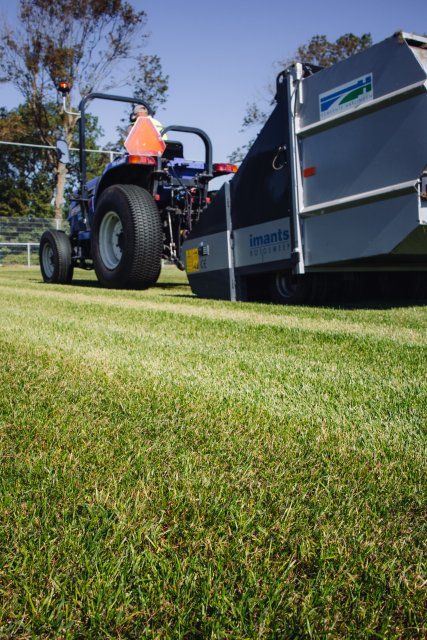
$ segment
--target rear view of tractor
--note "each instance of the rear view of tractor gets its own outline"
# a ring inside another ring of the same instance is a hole
[[[75,268],[94,269],[98,279],[104,287],[142,289],[155,285],[160,273],[163,258],[184,269],[180,258],[181,244],[196,224],[209,201],[209,181],[216,176],[237,170],[233,165],[214,165],[212,161],[212,145],[207,133],[197,128],[174,125],[166,127],[159,133],[149,117],[138,118],[125,143],[127,152],[108,164],[100,177],[86,181],[85,118],[85,105],[94,98],[141,104],[150,112],[149,106],[141,99],[90,93],[80,104],[79,132],[80,136],[80,188],[73,196],[68,217],[71,232],[48,231],[43,234],[40,243],[40,265],[44,282],[64,284],[71,282]],[[195,135],[203,141],[206,157],[201,162],[185,161],[182,142],[168,140],[170,132]]]

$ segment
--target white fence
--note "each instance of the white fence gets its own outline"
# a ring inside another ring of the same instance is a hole
[[[60,229],[67,225],[65,221],[48,218],[36,218],[29,216],[20,218],[0,217],[0,265],[20,265],[29,267],[38,264],[38,250],[40,237],[45,230],[50,229]]]
[[[31,247],[39,247],[39,243],[29,242],[25,243],[15,242],[0,242],[0,266],[3,266],[1,260],[1,246],[14,247],[26,247],[27,265],[28,268],[32,267],[31,262]]]

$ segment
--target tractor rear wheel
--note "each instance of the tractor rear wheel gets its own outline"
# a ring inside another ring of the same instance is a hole
[[[64,232],[56,230],[49,230],[44,232],[40,240],[39,253],[39,259],[41,271],[44,282],[48,283],[67,284],[71,282],[73,274],[73,267],[71,259],[72,250],[70,241],[68,237]]]
[[[101,195],[95,211],[92,233],[92,255],[96,274],[100,283],[109,288],[143,289],[154,285],[160,274],[163,243],[160,214],[152,197],[145,189],[135,185],[115,185],[106,189]]]

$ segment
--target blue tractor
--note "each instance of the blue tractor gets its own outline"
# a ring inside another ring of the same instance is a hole
[[[162,260],[169,261],[184,269],[180,256],[180,248],[209,202],[209,182],[214,177],[236,171],[236,167],[229,164],[214,165],[212,161],[212,144],[207,134],[200,129],[184,126],[167,126],[160,132],[164,139],[170,131],[198,136],[204,142],[205,158],[200,162],[184,160],[182,143],[166,139],[163,154],[157,156],[124,154],[108,164],[101,176],[87,182],[85,119],[85,108],[88,102],[96,98],[143,105],[151,113],[149,105],[142,99],[92,93],[82,99],[79,108],[80,116],[79,123],[80,185],[71,202],[68,217],[70,234],[53,230],[46,231],[41,237],[39,254],[42,279],[48,283],[68,284],[72,281],[74,268],[94,269],[100,284],[110,288],[145,289],[155,284],[160,274]],[[69,89],[66,85],[61,88],[64,96]]]

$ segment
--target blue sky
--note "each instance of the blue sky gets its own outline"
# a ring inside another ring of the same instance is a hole
[[[273,62],[291,57],[298,46],[306,42],[315,34],[323,34],[332,40],[349,31],[359,35],[370,31],[375,43],[400,30],[419,33],[427,33],[427,0],[362,0],[350,2],[331,0],[297,2],[284,0],[222,0],[211,2],[204,0],[131,0],[135,8],[146,10],[148,17],[147,27],[151,34],[145,52],[160,55],[164,71],[170,78],[169,98],[166,105],[158,110],[156,116],[164,125],[175,124],[191,125],[204,129],[212,139],[215,161],[224,161],[235,148],[245,143],[254,132],[243,134],[240,130],[247,103],[257,101],[265,107],[268,103],[268,85],[273,83],[279,69]],[[119,106],[108,102],[108,106],[92,103],[91,110],[99,115],[104,129],[114,137],[114,125],[117,120]],[[0,106],[14,107],[18,102],[19,96],[4,85],[0,85]],[[1,14],[10,19],[16,14],[17,0],[0,0]],[[202,149],[186,140],[187,157],[198,160]],[[122,94],[132,95],[132,87],[118,91]]]

